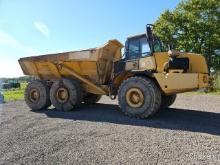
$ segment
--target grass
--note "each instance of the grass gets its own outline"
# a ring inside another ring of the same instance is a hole
[[[6,102],[9,101],[23,100],[24,98],[24,90],[27,85],[27,83],[21,83],[21,88],[19,89],[15,89],[5,90],[3,91],[4,99]]]
[[[183,93],[186,95],[220,95],[220,89],[218,89],[214,92],[209,92],[207,93],[203,91],[195,91]]]

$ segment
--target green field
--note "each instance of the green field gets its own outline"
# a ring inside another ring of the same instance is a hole
[[[4,90],[3,92],[4,98],[6,102],[9,101],[23,100],[24,98],[24,90],[27,84],[28,83],[21,83],[21,87],[20,89],[16,89]]]

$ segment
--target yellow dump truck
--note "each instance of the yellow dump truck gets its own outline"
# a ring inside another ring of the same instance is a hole
[[[115,100],[118,95],[118,100],[121,111],[129,116],[134,117],[146,118],[156,113],[160,109],[166,108],[175,102],[177,92],[178,93],[200,89],[208,87],[208,71],[205,59],[202,55],[190,53],[181,53],[177,51],[165,51],[162,42],[152,32],[150,26],[147,26],[146,33],[130,37],[126,41],[123,56],[120,50],[124,47],[118,40],[111,40],[100,47],[92,49],[60,53],[29,57],[18,59],[24,74],[34,76],[38,79],[29,83],[25,91],[25,100],[28,106],[33,110],[40,110],[45,109],[52,105],[58,110],[69,111],[83,104],[92,104],[98,102],[102,95],[106,95]]]

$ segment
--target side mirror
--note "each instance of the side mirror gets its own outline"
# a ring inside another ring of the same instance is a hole
[[[146,28],[146,32],[148,33],[146,33],[148,41],[152,41],[153,40],[153,36],[152,31],[150,26],[147,26]]]

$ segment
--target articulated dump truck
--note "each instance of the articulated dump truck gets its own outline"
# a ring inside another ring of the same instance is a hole
[[[177,93],[185,92],[207,87],[209,79],[207,65],[205,59],[202,55],[190,53],[182,53],[173,50],[165,51],[162,42],[151,32],[151,26],[147,26],[146,33],[127,38],[125,45],[123,57],[121,51],[123,46],[118,40],[111,40],[102,46],[97,48],[85,50],[29,57],[19,59],[20,65],[25,75],[31,75],[37,78],[28,84],[25,91],[25,100],[28,106],[33,110],[40,110],[48,108],[52,104],[56,109],[64,111],[69,111],[80,107],[81,104],[93,104],[99,101],[102,95],[106,95],[113,99],[118,98],[119,105],[122,112],[127,115],[133,117],[146,118],[153,115],[161,109],[167,108],[174,103]]]

